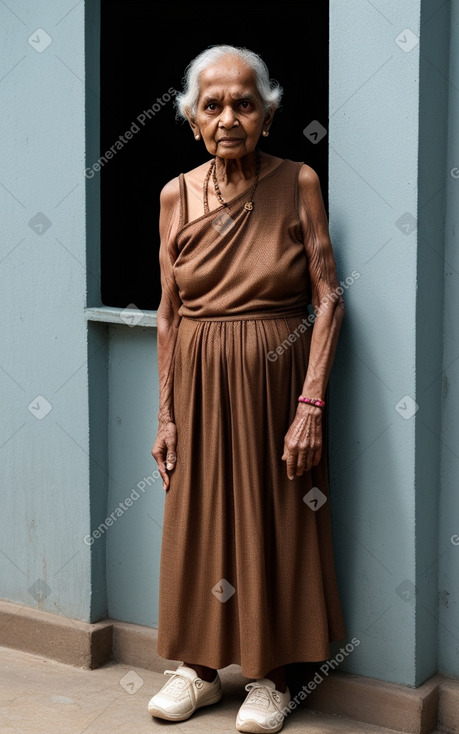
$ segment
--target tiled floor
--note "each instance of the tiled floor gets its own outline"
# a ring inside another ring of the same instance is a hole
[[[2,734],[144,734],[154,732],[173,734],[190,734],[194,732],[234,733],[237,708],[246,695],[243,686],[246,681],[238,673],[235,665],[220,672],[225,696],[217,705],[197,711],[187,722],[171,723],[152,719],[147,710],[148,699],[166,682],[164,676],[160,673],[113,663],[93,671],[87,671],[7,648],[0,648],[0,730]],[[303,709],[294,713],[286,720],[283,730],[288,734],[392,734],[391,730],[383,729],[333,716],[326,716]]]

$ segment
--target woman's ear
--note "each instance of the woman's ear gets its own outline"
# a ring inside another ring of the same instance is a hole
[[[186,115],[194,136],[195,140],[200,140],[201,138],[201,134],[198,126],[195,120],[190,113],[188,109],[186,111]]]
[[[267,112],[266,112],[263,125],[263,130],[265,131],[269,131],[269,129],[273,121],[273,119],[275,112],[275,108],[274,110],[271,106]]]

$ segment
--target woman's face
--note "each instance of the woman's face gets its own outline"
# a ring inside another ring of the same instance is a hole
[[[255,150],[263,128],[268,129],[271,123],[273,112],[265,113],[263,104],[255,83],[254,72],[235,56],[226,56],[200,74],[200,92],[195,120],[188,117],[194,133],[200,133],[210,155],[228,159],[240,158]]]

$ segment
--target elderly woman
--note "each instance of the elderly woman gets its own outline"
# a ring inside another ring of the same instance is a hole
[[[207,48],[187,68],[183,93],[176,97],[177,109],[211,157],[198,167],[170,181],[161,192],[160,253],[162,296],[157,316],[160,393],[159,428],[153,451],[166,493],[161,560],[158,651],[164,659],[183,661],[148,705],[151,715],[174,722],[188,719],[197,708],[219,702],[222,692],[218,669],[237,663],[250,682],[235,723],[239,732],[279,732],[291,697],[286,682],[287,664],[327,660],[330,641],[346,637],[335,574],[329,512],[324,400],[343,315],[343,305],[318,177],[310,166],[259,151],[260,138],[267,137],[283,92],[258,54],[226,45]]]

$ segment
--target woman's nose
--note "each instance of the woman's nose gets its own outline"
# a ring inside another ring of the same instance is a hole
[[[232,107],[228,106],[223,109],[221,113],[219,122],[222,127],[229,128],[233,126],[238,122],[235,112]]]

